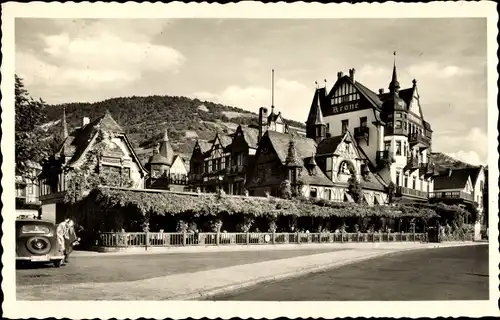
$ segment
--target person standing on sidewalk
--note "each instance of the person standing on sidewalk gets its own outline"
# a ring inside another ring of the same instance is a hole
[[[64,253],[65,251],[65,236],[67,232],[68,223],[70,219],[65,217],[64,221],[60,222],[57,226],[56,231],[59,252]]]
[[[64,255],[65,257],[64,262],[67,263],[69,262],[69,256],[73,250],[73,247],[79,243],[77,242],[81,239],[77,237],[75,230],[74,223],[71,219],[67,223],[67,227],[65,237],[65,246]]]

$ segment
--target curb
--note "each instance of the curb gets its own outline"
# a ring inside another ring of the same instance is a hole
[[[479,245],[482,243],[455,243],[443,245],[437,244],[413,248],[387,249],[392,251],[384,252],[379,252],[372,254],[342,261],[338,261],[331,263],[299,268],[293,271],[277,275],[267,276],[229,285],[192,293],[182,294],[167,298],[167,300],[202,300],[214,296],[235,291],[263,283],[274,281],[289,279],[333,269],[381,257],[392,254],[415,250],[419,250],[463,246]]]
[[[379,243],[367,243],[363,242],[355,243],[325,243],[319,244],[315,243],[299,244],[258,245],[252,246],[239,246],[235,245],[218,247],[212,246],[186,247],[164,247],[152,248],[148,252],[142,248],[132,248],[132,250],[127,250],[111,252],[81,251],[73,252],[73,257],[98,257],[115,256],[138,255],[171,254],[198,253],[233,252],[239,251],[241,252],[256,251],[289,250],[300,250],[312,248],[322,248],[367,249],[391,249],[400,250],[409,248],[416,249],[423,245],[431,248],[476,245],[486,244],[489,242],[453,242],[437,243],[405,242],[397,242],[393,243],[387,242],[383,242],[381,246]]]

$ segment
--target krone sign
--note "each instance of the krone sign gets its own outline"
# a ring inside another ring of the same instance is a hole
[[[356,102],[354,103],[347,104],[345,105],[337,106],[333,106],[332,109],[332,114],[337,114],[349,112],[353,111],[360,110],[360,105]]]

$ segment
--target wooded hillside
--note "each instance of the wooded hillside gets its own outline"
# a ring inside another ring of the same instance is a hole
[[[70,131],[82,125],[83,117],[88,117],[92,120],[98,117],[108,110],[116,121],[123,127],[140,156],[146,158],[150,155],[150,150],[163,136],[164,130],[168,129],[173,148],[185,158],[189,160],[196,139],[208,141],[213,138],[216,132],[223,134],[234,132],[238,124],[247,125],[257,125],[258,115],[245,110],[220,104],[177,96],[155,96],[141,97],[134,96],[116,98],[94,103],[65,103],[67,120]],[[58,122],[62,115],[62,105],[50,105],[46,108],[48,123],[44,126],[49,132],[56,133],[59,127]],[[304,124],[289,120],[290,126],[304,128]]]

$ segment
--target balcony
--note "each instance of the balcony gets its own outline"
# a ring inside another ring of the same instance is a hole
[[[406,196],[415,197],[423,199],[427,199],[428,198],[428,194],[426,191],[422,191],[409,188],[405,187],[398,186],[397,189],[396,194],[400,196]]]
[[[430,177],[434,175],[435,168],[434,164],[430,163],[420,163],[419,170],[420,176],[424,176],[426,178]]]
[[[429,198],[436,199],[452,199],[463,200],[469,202],[474,202],[474,200],[473,195],[466,193],[462,191],[451,191],[447,192],[431,192]]]
[[[368,143],[369,137],[369,127],[365,126],[362,126],[354,128],[354,136],[356,139],[360,139],[362,138],[366,140]]]
[[[406,169],[412,171],[418,169],[419,169],[420,165],[419,164],[418,158],[411,156],[409,157],[407,157],[407,162]]]
[[[190,173],[189,176],[188,175],[190,181],[198,181],[202,180],[203,175],[200,173]]]
[[[376,163],[378,168],[380,169],[385,168],[389,168],[392,163],[394,162],[393,153],[389,151],[385,150],[383,151],[377,151],[376,156]]]
[[[425,149],[431,146],[431,142],[430,138],[420,133],[415,132],[408,135],[408,141],[411,147],[416,146],[420,148],[421,149]]]

